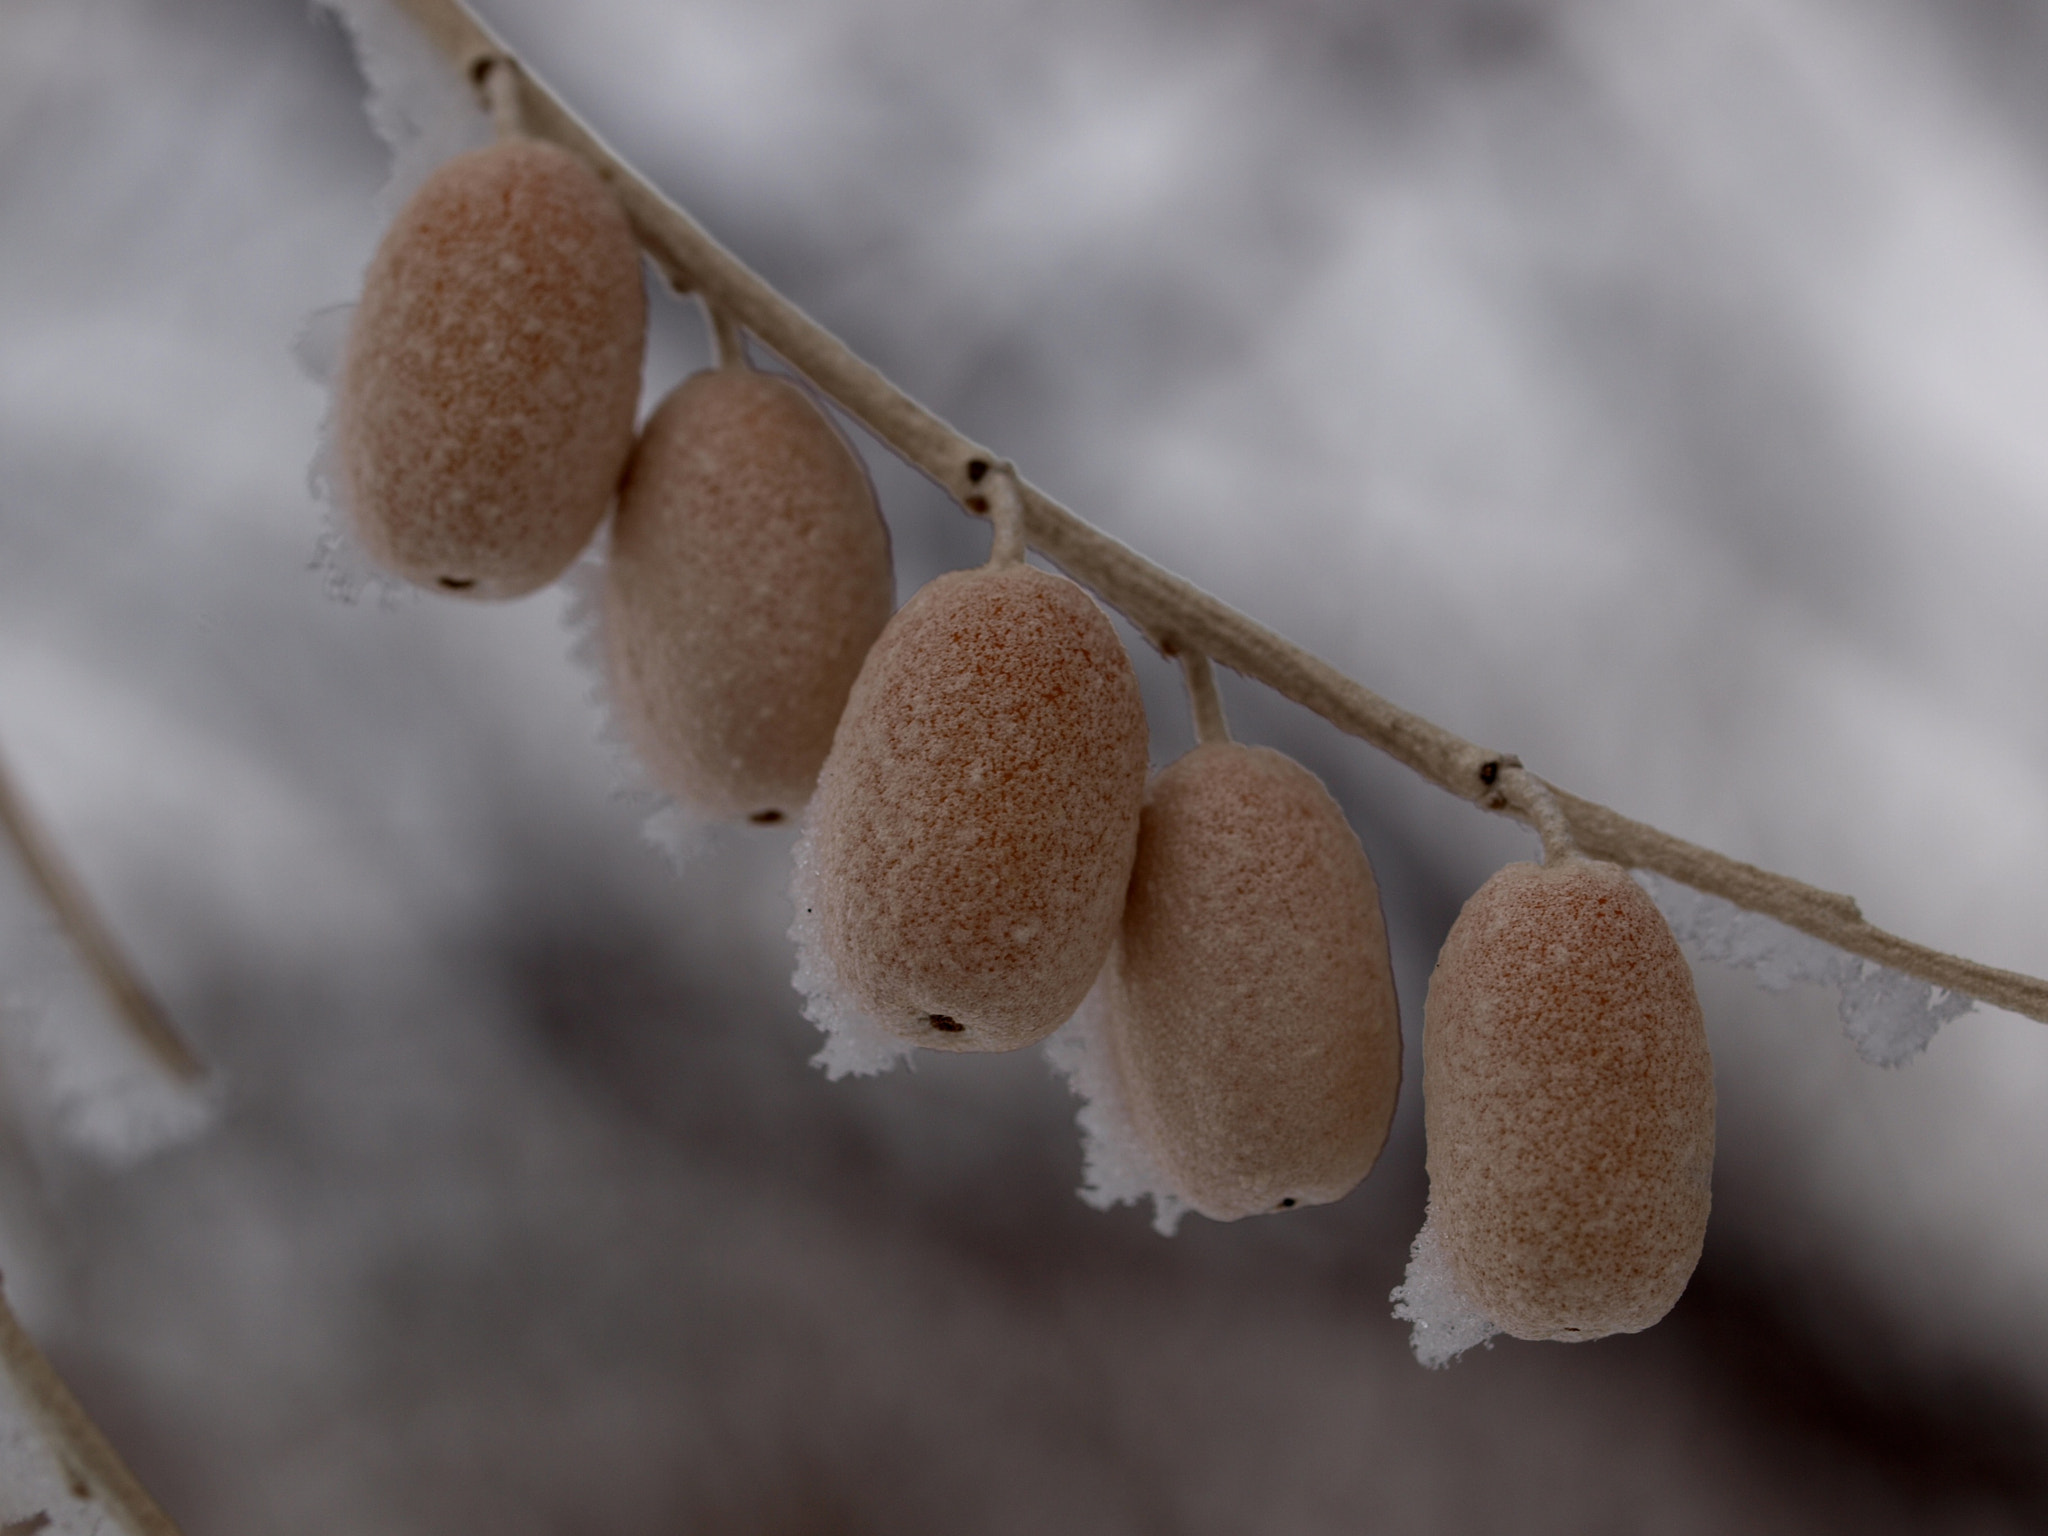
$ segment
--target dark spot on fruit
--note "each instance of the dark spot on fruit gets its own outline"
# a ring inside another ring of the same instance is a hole
[[[443,576],[438,579],[438,585],[444,589],[452,591],[460,591],[469,589],[475,586],[476,582],[474,578],[463,578],[452,576]]]
[[[964,1031],[964,1026],[951,1017],[940,1014],[931,1014],[928,1021],[935,1030],[948,1033],[958,1033]]]
[[[777,809],[770,808],[753,813],[749,819],[752,823],[765,825],[778,823],[783,820],[783,813]]]
[[[1287,1197],[1282,1199],[1279,1203],[1281,1209],[1287,1209],[1292,1208],[1297,1204],[1297,1200],[1293,1197]]]

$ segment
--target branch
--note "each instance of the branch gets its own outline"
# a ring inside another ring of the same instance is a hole
[[[0,1370],[27,1407],[52,1450],[72,1480],[78,1497],[96,1497],[130,1536],[181,1536],[178,1527],[152,1498],[78,1402],[22,1326],[0,1292]]]
[[[395,0],[457,69],[476,82],[505,66],[517,79],[523,129],[583,155],[617,194],[648,256],[676,290],[695,293],[742,325],[895,452],[977,514],[989,510],[977,486],[1004,459],[963,436],[894,385],[770,286],[614,154],[529,73],[459,0]],[[1018,479],[1027,542],[1118,610],[1164,650],[1193,650],[1264,684],[1389,755],[1451,794],[1534,827],[1536,814],[1528,788],[1501,777],[1512,757],[1476,745],[1379,696],[1325,662],[1087,523],[1034,486]],[[1538,780],[1567,820],[1571,838],[1587,856],[1651,870],[1783,923],[1844,950],[2030,1018],[2048,1023],[2048,981],[1983,965],[1906,940],[1867,923],[1853,899],[1720,855]]]
[[[193,1084],[205,1076],[205,1066],[169,1021],[49,837],[40,827],[0,759],[0,828],[19,854],[23,866],[122,1021],[151,1057],[176,1080]]]

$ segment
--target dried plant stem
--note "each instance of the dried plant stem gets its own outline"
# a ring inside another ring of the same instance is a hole
[[[170,1023],[86,895],[84,889],[30,811],[14,783],[4,761],[0,759],[0,828],[15,848],[27,873],[45,900],[80,957],[112,1003],[119,1018],[156,1062],[176,1079],[190,1083],[205,1077],[205,1066]]]
[[[1195,650],[1312,710],[1460,798],[1535,826],[1528,788],[1498,782],[1504,758],[1395,705],[1228,605],[1155,564],[1019,480],[1028,543],[1104,598],[1163,648]],[[725,311],[890,447],[969,507],[977,497],[974,488],[1000,460],[905,394],[755,274],[611,152],[552,95],[521,70],[519,79],[527,131],[583,154],[616,191],[649,257],[677,290],[697,292]],[[2048,981],[1971,962],[1898,937],[1867,923],[1853,899],[1720,855],[1532,778],[1551,794],[1579,850],[1592,857],[1650,870],[1785,923],[1854,954],[2048,1023]],[[511,55],[458,0],[396,0],[455,67],[475,78],[482,62]]]
[[[751,367],[743,329],[729,311],[705,295],[698,296],[711,332],[714,363],[721,370],[745,371]]]
[[[998,569],[1022,563],[1029,547],[1025,527],[1025,507],[1020,492],[1020,483],[1011,466],[1003,462],[985,477],[986,494],[968,498],[971,509],[988,514],[993,525],[993,535],[990,568]]]
[[[25,1330],[0,1292],[0,1369],[29,1409],[43,1435],[71,1477],[106,1508],[119,1528],[133,1536],[180,1536],[178,1527],[153,1499],[83,1409]]]
[[[526,136],[523,105],[517,63],[508,57],[497,57],[478,62],[473,78],[487,105],[495,133],[500,140],[514,140]]]
[[[1543,781],[1528,773],[1517,757],[1505,756],[1500,759],[1498,782],[1513,804],[1525,811],[1541,842],[1544,865],[1554,865],[1565,859],[1583,856],[1557,797]]]
[[[1199,651],[1182,649],[1178,655],[1189,700],[1198,744],[1228,743],[1231,739],[1211,663],[1207,655]]]

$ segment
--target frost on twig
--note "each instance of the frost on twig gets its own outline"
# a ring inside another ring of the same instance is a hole
[[[1188,1207],[1154,1160],[1135,1127],[1125,1105],[1113,1052],[1106,1033],[1108,968],[1070,1020],[1044,1044],[1047,1061],[1083,1102],[1076,1117],[1082,1133],[1083,1183],[1079,1193],[1084,1202],[1099,1210],[1152,1198],[1155,1228],[1161,1235],[1172,1237]]]
[[[0,844],[0,1086],[6,1090],[7,1112],[37,1140],[54,1139],[116,1164],[133,1162],[195,1135],[209,1124],[218,1104],[218,1081],[209,1078],[181,1041],[146,1037],[135,1020],[123,1015],[110,978],[95,969],[81,949],[83,936],[66,932],[32,877],[20,847]],[[155,1003],[128,998],[129,1006],[155,1009]]]
[[[14,1383],[0,1372],[0,1536],[38,1532],[50,1536],[96,1536],[106,1528],[106,1513],[88,1494],[81,1497],[77,1480],[69,1473],[41,1433]]]
[[[0,1536],[106,1536],[111,1531],[134,1536],[178,1536],[177,1527],[155,1502],[82,1409],[0,1296]]]
[[[1962,993],[1946,990],[1844,951],[1769,918],[1648,871],[1637,870],[1634,877],[1652,897],[1690,957],[1750,970],[1765,989],[1779,992],[1799,983],[1828,986],[1837,990],[1842,1026],[1860,1057],[1885,1068],[1901,1065],[1924,1050],[1942,1024],[1974,1009],[1977,1000]]]
[[[53,936],[25,982],[10,986],[0,998],[0,1080],[5,1082],[8,1114],[32,1132],[52,1131],[57,1139],[114,1165],[129,1164],[198,1135],[211,1123],[219,1103],[214,1079],[202,1086],[171,1079],[111,1017],[92,984],[59,954]]]
[[[1498,1327],[1458,1286],[1434,1225],[1434,1211],[1430,1211],[1414,1241],[1403,1283],[1392,1291],[1393,1317],[1411,1323],[1411,1347],[1419,1363],[1434,1370],[1445,1367],[1466,1350],[1482,1343],[1488,1346]]]

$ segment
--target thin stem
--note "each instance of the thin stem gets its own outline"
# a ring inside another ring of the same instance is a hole
[[[1026,555],[1025,510],[1014,469],[1006,462],[995,467],[985,480],[985,494],[968,497],[967,504],[972,511],[987,511],[993,524],[993,542],[989,565],[991,569],[1000,569],[1021,563]]]
[[[114,1006],[117,1015],[147,1052],[174,1078],[191,1084],[205,1077],[205,1066],[174,1028],[92,904],[78,880],[32,814],[0,758],[0,828],[14,847],[32,883],[36,886],[82,960]]]
[[[25,1330],[0,1291],[0,1368],[29,1410],[60,1462],[113,1516],[117,1524],[132,1536],[180,1536],[179,1528],[148,1493],[75,1398]]]
[[[507,54],[495,54],[481,59],[471,66],[471,72],[491,117],[495,133],[500,140],[514,140],[527,136],[527,131],[518,62]]]
[[[731,312],[700,292],[699,299],[710,329],[715,367],[724,370],[743,371],[752,367],[747,350],[744,331]]]
[[[1386,700],[1237,610],[1160,567],[1020,479],[1026,541],[1153,637],[1166,637],[1264,684],[1375,747],[1457,797],[1530,824],[1533,814],[1496,788],[1502,757]],[[530,132],[583,154],[618,195],[648,255],[677,290],[700,292],[733,311],[751,334],[811,381],[892,450],[969,506],[974,484],[1001,460],[912,399],[748,268],[610,151],[550,93],[522,71],[521,81]],[[1971,962],[1898,937],[1865,922],[1853,899],[1726,857],[1547,784],[1578,845],[1589,856],[1656,872],[1787,924],[1840,948],[2037,1020],[2048,1023],[2048,981]],[[457,0],[396,0],[459,70],[504,48]]]
[[[1182,649],[1177,653],[1188,695],[1198,744],[1227,743],[1231,738],[1210,660],[1206,654],[1196,650]]]
[[[1514,812],[1535,828],[1541,841],[1544,865],[1549,866],[1570,858],[1583,856],[1556,796],[1546,784],[1523,767],[1517,757],[1503,756],[1497,782]]]

